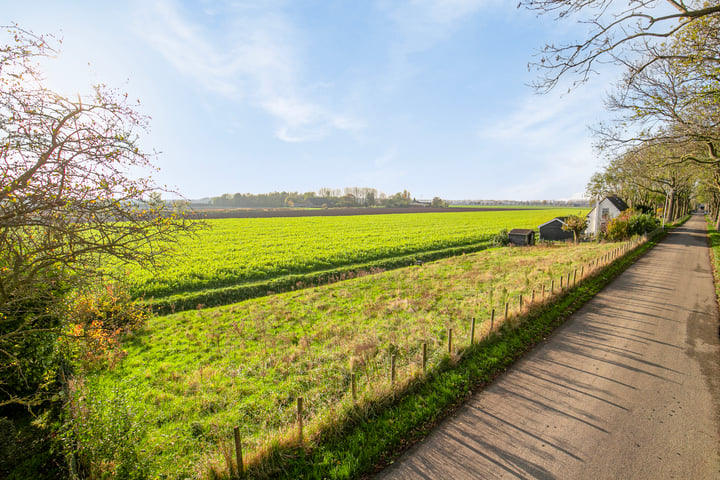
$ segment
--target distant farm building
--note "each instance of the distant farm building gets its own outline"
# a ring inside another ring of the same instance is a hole
[[[509,242],[514,245],[518,246],[535,245],[535,231],[528,229],[512,229],[508,234]]]
[[[555,241],[562,241],[573,240],[573,231],[567,231],[562,228],[566,225],[565,220],[568,217],[557,217],[539,226],[539,236],[540,240]]]
[[[620,213],[629,208],[627,204],[623,200],[616,196],[612,195],[604,198],[598,202],[596,204],[587,216],[588,226],[585,233],[589,235],[594,235],[601,231],[603,231],[611,219],[617,217]]]

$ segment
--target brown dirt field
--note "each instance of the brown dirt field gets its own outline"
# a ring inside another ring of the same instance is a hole
[[[332,216],[347,216],[393,214],[434,213],[477,212],[498,211],[527,210],[521,207],[513,208],[481,207],[477,208],[462,208],[404,207],[402,208],[339,208],[317,209],[219,209],[199,209],[195,212],[201,218],[213,219],[222,218],[262,218],[287,217]]]

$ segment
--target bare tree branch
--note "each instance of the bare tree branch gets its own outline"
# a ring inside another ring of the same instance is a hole
[[[543,14],[554,13],[557,21],[579,16],[577,21],[590,27],[588,36],[576,42],[559,45],[548,44],[540,51],[539,60],[528,65],[540,72],[540,78],[532,84],[538,92],[545,93],[556,87],[562,78],[574,76],[571,86],[576,86],[587,81],[597,62],[622,63],[643,58],[643,63],[636,68],[642,69],[655,62],[655,58],[651,53],[658,40],[671,39],[698,19],[720,14],[720,5],[707,4],[696,7],[697,1],[690,6],[685,2],[669,0],[521,0],[518,6]],[[676,12],[664,14],[663,4],[673,8]]]

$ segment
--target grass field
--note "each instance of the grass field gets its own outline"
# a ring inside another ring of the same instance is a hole
[[[492,236],[503,229],[520,228],[534,228],[556,216],[580,213],[577,208],[569,209],[538,209],[518,211],[427,213],[389,215],[227,219],[207,221],[209,228],[199,233],[197,237],[183,240],[174,255],[163,260],[155,272],[129,267],[126,276],[132,295],[159,298],[183,293],[277,279],[284,276],[317,272],[458,246],[487,246]]]
[[[719,303],[720,301],[720,232],[714,227],[716,226],[714,221],[709,215],[706,218],[711,251],[711,258],[714,266],[713,271],[715,279],[716,293]]]
[[[552,280],[555,291],[575,270],[588,272],[589,264],[618,245],[592,243],[551,247],[494,249],[414,267],[400,269],[321,287],[255,299],[224,307],[153,318],[144,329],[124,345],[123,359],[110,369],[88,376],[84,384],[75,384],[75,411],[82,413],[75,424],[82,446],[101,450],[84,452],[91,457],[107,459],[98,469],[115,474],[123,467],[153,478],[191,478],[224,468],[223,452],[235,424],[239,426],[249,458],[272,444],[288,440],[295,417],[296,397],[304,398],[306,434],[311,440],[350,409],[351,372],[357,375],[360,399],[371,398],[388,389],[388,367],[391,355],[395,355],[399,380],[418,375],[422,343],[428,344],[430,372],[446,358],[449,329],[453,329],[456,346],[469,344],[470,319],[477,318],[477,337],[488,331],[492,308],[496,309],[496,322],[504,320],[503,304],[509,301],[511,316],[517,313],[521,293],[526,307],[534,289],[538,301],[543,284],[549,294]],[[339,461],[333,477],[343,478],[356,467]]]

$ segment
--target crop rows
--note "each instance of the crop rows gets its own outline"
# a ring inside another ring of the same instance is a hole
[[[503,228],[534,228],[558,215],[577,213],[577,209],[553,209],[544,210],[481,212],[460,212],[389,215],[283,218],[227,219],[207,221],[208,229],[203,230],[194,238],[187,238],[178,245],[175,254],[162,260],[157,271],[148,271],[130,267],[127,277],[132,295],[159,298],[181,293],[268,280],[285,276],[331,270],[342,267],[423,252],[486,242]]]

